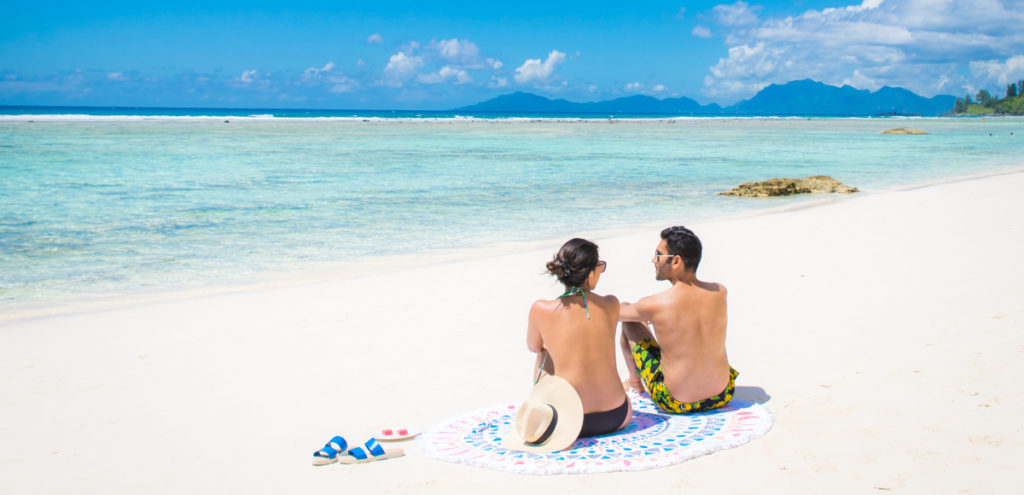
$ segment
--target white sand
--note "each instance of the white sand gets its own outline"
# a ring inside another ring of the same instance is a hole
[[[414,442],[403,444],[407,457],[359,466],[311,467],[311,454],[334,434],[363,440],[377,428],[402,425],[427,427],[459,412],[517,400],[529,390],[532,356],[525,348],[525,317],[531,300],[557,295],[559,288],[540,271],[560,242],[536,251],[429,266],[404,265],[399,272],[39,318],[0,321],[0,493],[46,493],[406,493],[632,492],[645,484],[660,490],[684,489],[702,493],[877,493],[1004,493],[1019,490],[1015,474],[1024,455],[1024,394],[1024,261],[1024,172],[906,191],[862,196],[816,208],[692,225],[706,246],[700,277],[725,283],[730,289],[729,353],[746,394],[766,393],[777,421],[773,431],[749,444],[667,468],[635,473],[549,477],[507,474],[422,457]],[[630,300],[662,288],[654,279],[649,257],[658,239],[655,230],[597,240],[610,267],[598,290]]]

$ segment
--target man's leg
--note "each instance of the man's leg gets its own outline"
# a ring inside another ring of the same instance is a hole
[[[621,327],[620,347],[624,358],[629,375],[627,379],[623,384],[626,390],[632,388],[638,392],[644,391],[644,387],[637,371],[635,362],[632,351],[636,344],[639,340],[649,339],[654,340],[654,336],[645,323],[635,322],[622,322]]]

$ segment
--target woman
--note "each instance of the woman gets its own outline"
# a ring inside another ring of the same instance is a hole
[[[584,422],[579,438],[615,432],[627,425],[631,416],[631,409],[616,368],[617,353],[615,335],[619,311],[619,302],[615,296],[602,296],[593,292],[607,264],[599,259],[597,245],[584,239],[574,238],[565,243],[547,266],[547,271],[565,285],[565,293],[553,300],[538,300],[531,306],[526,343],[531,351],[538,353],[535,374],[537,380],[546,372],[567,380],[576,390],[583,404]]]

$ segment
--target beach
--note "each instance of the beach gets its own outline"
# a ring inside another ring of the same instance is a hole
[[[514,252],[478,253],[440,263],[406,257],[375,273],[172,298],[0,322],[0,474],[5,493],[281,493],[343,491],[390,493],[632,492],[641,489],[780,493],[999,493],[1014,490],[1016,461],[1024,457],[1024,398],[1017,391],[1024,374],[1024,266],[1018,258],[1024,235],[1024,173],[1018,172],[858,196],[776,212],[686,223],[701,237],[705,250],[698,277],[723,283],[729,288],[728,352],[743,396],[764,402],[776,417],[773,430],[745,445],[652,471],[566,476],[518,475],[438,461],[421,455],[415,442],[401,442],[405,457],[357,466],[310,466],[311,454],[336,434],[358,443],[380,428],[399,426],[429,427],[465,411],[521,400],[529,390],[533,357],[525,345],[526,314],[533,299],[557,297],[561,289],[542,269],[563,239]],[[595,239],[609,267],[596,291],[628,301],[665,288],[654,280],[650,259],[659,231],[649,228]]]

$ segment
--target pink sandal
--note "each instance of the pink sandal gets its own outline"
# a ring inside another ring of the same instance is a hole
[[[380,430],[376,437],[380,441],[398,441],[410,439],[420,434],[418,430],[407,428],[389,428],[387,429]]]

